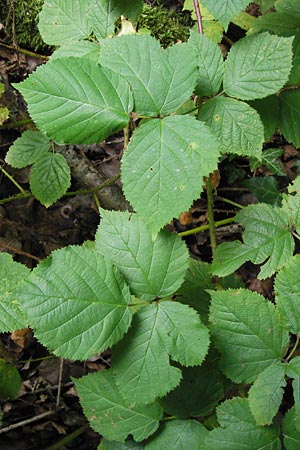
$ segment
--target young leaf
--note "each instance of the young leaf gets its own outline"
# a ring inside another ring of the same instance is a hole
[[[0,400],[13,399],[17,397],[21,386],[21,378],[19,373],[17,369],[12,365],[8,364],[0,357]]]
[[[286,414],[283,420],[283,439],[285,447],[286,450],[298,450],[300,446],[300,431],[297,427],[297,416],[295,407],[292,407]]]
[[[12,256],[2,252],[0,255],[0,332],[4,332],[13,331],[27,327],[27,322],[21,309],[19,303],[15,294],[15,290],[19,283],[25,279],[29,274],[29,269],[24,265],[13,261]]]
[[[78,392],[83,410],[89,421],[93,429],[108,439],[123,442],[130,433],[137,442],[141,441],[155,432],[163,415],[163,409],[156,403],[143,406],[129,406],[123,397],[115,382],[113,374],[111,370],[103,370],[88,375],[78,380],[74,380],[76,388]]]
[[[210,330],[221,355],[221,361],[220,366],[225,375],[235,382],[252,382],[262,371],[273,363],[279,362],[286,350],[289,340],[288,332],[283,330],[280,325],[278,314],[273,305],[257,293],[242,289],[238,290],[230,290],[211,292],[212,300],[210,317],[211,325]]]
[[[167,301],[149,305],[143,308],[134,316],[132,325],[129,332],[119,345],[113,351],[113,365],[116,375],[117,382],[124,397],[133,404],[148,403],[152,402],[155,398],[163,396],[178,385],[181,377],[181,371],[169,364],[169,354],[180,363],[190,365],[201,364],[207,352],[208,346],[208,333],[206,329],[201,323],[195,311],[187,306]],[[198,345],[190,346],[192,342],[186,342],[189,336],[193,337],[194,342],[197,341]],[[183,325],[181,331],[177,328],[180,321]],[[189,324],[190,330],[186,329]]]
[[[261,99],[249,102],[250,106],[256,110],[259,114],[263,124],[264,128],[264,135],[265,141],[268,141],[279,127],[280,119],[280,115],[279,100],[277,95],[273,95]]]
[[[196,89],[195,91],[197,95],[204,96],[213,95],[217,93],[221,85],[224,71],[224,66],[222,54],[219,46],[204,35],[191,31],[190,37],[188,42],[193,46],[196,56],[199,69]]]
[[[242,155],[260,158],[262,150],[262,145],[264,141],[264,129],[259,115],[255,110],[245,103],[237,100],[225,97],[218,97],[208,101],[202,108],[199,115],[199,119],[207,123],[211,130],[218,138],[221,144],[222,152]]]
[[[120,273],[106,260],[97,252],[90,249],[72,246],[53,252],[50,257],[43,261],[17,289],[18,297],[35,332],[36,337],[55,354],[70,359],[86,359],[91,356],[106,349],[121,339],[131,323],[131,313],[128,307],[130,300],[129,289]]]
[[[45,42],[51,45],[60,45],[73,40],[80,41],[78,40],[87,38],[91,32],[91,29],[88,22],[87,9],[88,11],[89,0],[45,0],[43,6],[42,10],[39,16],[39,30]]]
[[[298,148],[300,145],[300,127],[296,125],[300,122],[300,112],[299,108],[300,100],[300,89],[296,90],[286,90],[280,94],[279,98],[280,104],[280,130],[288,141],[292,143]]]
[[[132,89],[134,100],[134,111],[140,114],[150,116],[165,115],[174,111],[190,98],[195,86],[197,75],[197,67],[196,56],[193,51],[193,47],[186,43],[173,46],[164,51],[157,40],[150,36],[144,35],[126,35],[101,42],[101,49],[100,60],[101,64],[119,73],[127,79]]]
[[[71,57],[55,59],[40,67],[23,82],[14,86],[22,93],[27,102],[30,115],[36,123],[40,130],[59,143],[93,143],[98,142],[127,125],[129,118],[129,113],[132,109],[132,97],[128,83],[116,73],[100,67],[97,63],[87,58],[78,58]]]
[[[182,284],[188,265],[188,251],[183,241],[177,236],[166,231],[161,231],[154,239],[146,224],[136,215],[125,212],[117,212],[101,210],[101,221],[96,234],[96,249],[116,265],[125,278],[133,294],[142,299],[149,300],[159,297],[166,297],[174,293]]]
[[[292,256],[294,248],[294,243],[288,223],[286,215],[279,209],[266,204],[262,204],[250,205],[246,207],[236,215],[236,220],[240,222],[245,228],[243,235],[244,244],[237,242],[220,244],[217,249],[215,259],[211,269],[213,273],[219,276],[224,276],[237,269],[240,265],[249,260],[256,264],[260,264],[264,263],[257,278],[262,279],[269,277],[287,263]],[[229,255],[228,251],[232,252]]]
[[[48,154],[51,146],[49,139],[41,133],[36,131],[25,131],[22,136],[16,139],[6,155],[5,161],[13,167],[22,168],[32,164],[41,158]]]
[[[44,206],[48,207],[65,194],[70,185],[71,181],[70,167],[63,155],[47,152],[44,156],[39,158],[34,164],[30,172],[30,186],[32,193]]]
[[[171,116],[163,119],[155,119],[142,124],[135,132],[124,155],[122,162],[122,175],[123,187],[126,197],[140,216],[147,222],[152,232],[156,232],[164,225],[189,207],[194,199],[198,198],[202,188],[203,178],[216,169],[218,160],[220,154],[218,142],[206,126],[191,116]]]
[[[208,434],[207,430],[203,425],[196,421],[192,420],[181,420],[180,419],[169,421],[164,423],[161,428],[159,434],[155,437],[145,446],[145,450],[180,450],[185,449],[202,450],[205,439]]]
[[[201,2],[213,15],[217,19],[221,22],[224,27],[226,32],[229,23],[231,19],[248,6],[249,2],[248,0],[243,0],[227,1],[221,2],[217,0],[201,0]]]
[[[276,302],[282,326],[292,333],[296,334],[300,333],[300,279],[300,256],[299,254],[292,257],[285,267],[282,268],[278,273],[275,280],[275,284]]]
[[[251,387],[248,394],[249,406],[255,420],[258,425],[267,425],[271,424],[273,418],[278,411],[280,405],[283,397],[283,389],[286,385],[285,376],[286,372],[284,364],[278,363],[269,366],[260,373]]]
[[[237,42],[231,49],[225,63],[225,71],[223,84],[225,92],[229,95],[244,100],[249,100],[266,97],[277,92],[287,81],[292,65],[292,44],[293,38],[288,38],[280,37],[266,33],[260,33],[260,34],[249,36]]]
[[[227,400],[217,408],[217,415],[220,427],[214,429],[209,433],[205,443],[207,449],[212,450],[238,450],[252,450],[256,449],[271,450],[280,450],[281,446],[280,439],[278,435],[278,430],[272,427],[263,427],[256,425],[253,417],[250,411],[247,399],[235,398],[231,400]]]

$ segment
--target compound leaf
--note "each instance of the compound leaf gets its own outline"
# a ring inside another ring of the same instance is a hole
[[[217,0],[201,0],[201,3],[211,12],[213,16],[221,22],[224,27],[226,32],[229,23],[231,19],[248,6],[249,2],[248,0],[237,0],[233,1],[227,0],[221,2]]]
[[[256,424],[249,408],[247,399],[235,398],[231,400],[227,400],[217,408],[217,416],[221,427],[213,429],[208,435],[205,448],[208,450],[220,450],[220,442],[223,450],[241,450],[242,448],[246,450],[260,449],[267,450],[280,450],[281,446],[280,439],[278,435],[278,431],[272,427],[262,427]]]
[[[278,411],[280,405],[283,397],[283,389],[286,385],[285,376],[286,372],[284,364],[277,363],[269,366],[259,374],[250,389],[248,394],[249,406],[252,413],[257,424],[262,426],[271,424],[273,418]]]
[[[134,100],[134,111],[140,114],[151,116],[164,115],[174,111],[189,99],[194,89],[197,76],[197,64],[193,49],[188,43],[180,44],[170,47],[166,50],[162,49],[159,43],[155,38],[145,35],[125,35],[112,39],[103,41],[101,47],[100,61],[102,65],[118,72],[127,79],[132,89]]]
[[[195,90],[196,94],[202,96],[207,96],[216,94],[221,86],[224,70],[224,66],[222,54],[219,46],[213,41],[204,35],[191,31],[189,42],[193,47],[195,52],[199,69],[196,89]]]
[[[181,420],[177,419],[165,423],[161,426],[160,433],[145,446],[145,450],[180,450],[184,449],[203,450],[202,446],[208,433],[207,429],[203,425],[196,421],[192,420]]]
[[[143,307],[134,317],[132,326],[126,336],[113,352],[113,366],[116,373],[117,382],[125,398],[134,404],[153,402],[155,398],[163,396],[178,385],[181,378],[181,370],[170,365],[169,356],[175,358],[180,363],[188,365],[201,364],[208,348],[208,333],[198,317],[197,313],[187,306],[167,301]],[[189,321],[191,332],[186,332],[186,322],[184,326],[184,330],[180,332],[177,328],[177,322]],[[198,349],[185,339],[189,334],[193,334],[193,339],[198,342]]]
[[[18,330],[26,327],[27,323],[16,296],[15,294],[15,290],[19,283],[25,279],[29,274],[29,269],[24,265],[13,261],[12,256],[6,253],[0,253],[0,328],[0,332],[5,332]]]
[[[266,97],[277,92],[287,82],[292,66],[292,44],[293,38],[288,38],[280,37],[266,33],[262,33],[249,36],[237,42],[231,49],[225,63],[225,71],[223,84],[225,92],[229,95],[244,100],[251,100]]]
[[[14,142],[10,147],[8,152],[6,155],[5,161],[13,167],[19,168],[23,168],[27,166],[32,164],[40,158],[43,158],[49,152],[51,145],[49,139],[44,135],[40,132],[34,131],[25,131],[21,137],[17,138]]]
[[[131,313],[128,307],[130,296],[129,289],[120,273],[99,253],[90,249],[74,246],[70,246],[63,249],[54,251],[50,257],[43,261],[17,289],[18,297],[25,311],[37,338],[56,355],[71,359],[85,359],[106,349],[121,339],[131,323]]]
[[[296,334],[300,333],[300,259],[300,255],[295,255],[290,260],[285,267],[282,268],[278,273],[275,280],[275,284],[276,302],[282,326],[292,333]]]
[[[262,150],[262,145],[264,141],[264,129],[259,115],[255,110],[245,103],[237,100],[225,97],[218,97],[208,101],[202,108],[199,115],[199,119],[205,122],[210,128],[213,134],[217,136],[221,144],[221,149],[224,153],[228,152],[230,153],[260,158]]]
[[[133,407],[128,405],[115,382],[113,374],[111,370],[104,370],[90,374],[78,380],[74,380],[80,399],[83,410],[89,421],[93,429],[108,439],[123,442],[130,433],[136,441],[141,441],[155,432],[163,415],[163,409],[156,403],[150,404],[143,406],[137,406]],[[122,446],[121,448],[135,448]]]
[[[48,152],[38,159],[34,164],[30,172],[30,186],[32,193],[44,206],[48,207],[65,194],[70,185],[71,181],[70,167],[63,155]]]
[[[179,237],[164,230],[158,233],[154,239],[147,226],[137,215],[126,212],[117,212],[101,210],[102,219],[96,235],[96,249],[117,266],[125,278],[133,294],[142,299],[149,300],[159,297],[166,297],[174,293],[182,284],[188,265],[188,252],[184,243]]]
[[[73,40],[79,41],[79,40],[87,38],[91,32],[91,29],[88,22],[87,9],[88,11],[89,0],[45,0],[42,10],[39,16],[39,30],[45,42],[51,45],[60,45]]]
[[[226,291],[211,292],[212,300],[210,317],[211,325],[210,330],[221,355],[221,361],[220,366],[225,375],[235,382],[252,382],[260,372],[272,364],[280,361],[286,350],[289,340],[288,332],[282,329],[279,322],[279,317],[274,305],[258,294],[244,289],[235,290],[230,289]]]
[[[220,153],[218,143],[206,125],[189,116],[171,116],[163,119],[155,119],[145,123],[136,130],[129,144],[122,161],[122,175],[123,187],[126,197],[140,216],[147,222],[151,231],[156,232],[164,225],[185,210],[189,208],[193,200],[197,198],[202,190],[203,178],[216,169]]]
[[[14,86],[22,93],[27,102],[30,115],[36,123],[40,130],[59,143],[93,143],[98,142],[127,125],[132,107],[132,98],[128,83],[116,73],[101,67],[91,59],[70,57],[66,58],[55,59],[40,67],[23,82]]]
[[[287,140],[289,142],[293,143],[296,147],[300,147],[300,127],[298,126],[300,119],[300,112],[299,108],[300,100],[300,90],[286,90],[279,95],[280,106],[280,130]]]

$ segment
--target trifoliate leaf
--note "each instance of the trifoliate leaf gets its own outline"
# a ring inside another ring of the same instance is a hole
[[[259,114],[263,124],[264,128],[264,136],[266,141],[268,141],[276,131],[279,127],[280,121],[280,113],[278,96],[273,95],[265,98],[249,102],[250,106],[256,110]]]
[[[299,108],[300,100],[300,90],[286,90],[280,94],[279,98],[280,104],[280,130],[288,142],[293,143],[296,147],[300,147],[300,127],[298,126],[300,118],[300,112]]]
[[[264,371],[259,374],[250,389],[248,394],[249,406],[255,420],[258,425],[270,425],[280,406],[283,396],[283,389],[286,385],[285,376],[286,373],[284,364],[277,363],[269,366]]]
[[[87,9],[88,11],[89,0],[45,0],[42,10],[39,16],[39,30],[45,42],[51,45],[59,45],[74,40],[78,41],[87,38],[91,32],[91,28],[88,22]]]
[[[221,144],[222,152],[227,153],[225,152],[241,155],[260,158],[262,150],[262,145],[264,141],[264,129],[259,115],[255,110],[245,103],[237,100],[225,97],[218,97],[208,101],[202,108],[199,115],[199,119],[205,122],[210,128],[213,134],[217,136]]]
[[[118,442],[114,441],[109,441],[106,439],[102,439],[99,448],[98,446],[98,450],[143,450],[145,447],[131,440],[123,443]]]
[[[235,398],[231,400],[227,400],[217,408],[217,414],[218,420],[221,426],[212,430],[208,435],[205,448],[211,450],[237,450],[252,450],[256,449],[265,450],[281,450],[281,446],[280,439],[278,435],[278,430],[272,427],[263,427],[256,425],[253,417],[250,411],[247,399]]]
[[[300,255],[295,255],[290,260],[285,267],[282,268],[278,273],[275,280],[275,284],[276,302],[282,326],[292,333],[296,334],[300,333]]]
[[[47,155],[50,149],[51,145],[49,139],[44,135],[40,132],[34,131],[25,131],[22,136],[16,139],[6,155],[5,161],[13,167],[22,168],[32,164],[41,158]]]
[[[224,27],[226,32],[229,23],[231,19],[248,6],[249,2],[248,0],[235,0],[234,2],[229,0],[223,1],[221,2],[217,0],[201,0],[201,2],[209,11],[213,16],[221,22]]]
[[[0,359],[0,400],[15,399],[18,395],[21,385],[21,379],[20,375],[18,371],[15,367],[11,365],[6,363],[3,359]]]
[[[160,228],[182,212],[190,207],[193,200],[197,199],[202,190],[203,178],[216,169],[220,153],[219,144],[206,125],[189,116],[172,116],[161,119],[154,119],[143,124],[136,130],[122,159],[122,175],[123,187],[126,197],[140,216],[147,222],[152,232],[157,232]]]
[[[160,400],[166,412],[171,415],[182,418],[205,416],[211,413],[222,398],[224,394],[223,378],[217,368],[218,360],[215,358],[203,363],[201,366],[184,368],[182,370],[183,377],[180,383],[180,385]]]
[[[181,450],[185,449],[202,450],[205,439],[208,434],[207,430],[203,425],[196,421],[192,420],[180,420],[176,419],[162,424],[159,434],[154,438],[145,446],[145,450]]]
[[[27,327],[27,322],[21,309],[16,295],[15,290],[19,283],[25,279],[29,274],[29,269],[24,265],[13,261],[11,255],[2,252],[0,255],[0,332],[4,332],[13,331]]]
[[[282,206],[281,210],[287,219],[288,223],[296,228],[296,232],[300,234],[300,177],[298,176],[288,187],[288,193],[283,195],[283,199]]]
[[[260,34],[249,36],[237,42],[231,49],[225,63],[225,71],[223,84],[226,94],[244,100],[251,100],[266,97],[277,92],[287,82],[292,66],[292,44],[293,38],[288,38],[280,37],[266,33],[260,33]]]
[[[106,259],[110,259],[119,269],[125,278],[133,294],[142,299],[149,300],[159,297],[166,297],[174,293],[182,284],[188,265],[188,252],[184,243],[179,237],[164,230],[158,233],[154,239],[147,226],[137,215],[126,212],[117,212],[100,210],[102,219],[96,235],[96,247]]]
[[[257,198],[260,202],[269,204],[279,206],[282,197],[279,189],[279,185],[277,179],[272,176],[264,176],[260,177],[254,177],[250,179],[246,179],[242,184],[247,187]]]
[[[87,417],[93,429],[108,439],[123,442],[130,433],[137,442],[141,441],[155,432],[163,415],[163,409],[156,403],[150,404],[143,406],[130,407],[123,397],[115,382],[113,374],[111,370],[103,370],[88,375],[78,380],[74,380],[76,388],[78,392],[85,416]]]
[[[196,83],[197,73],[197,61],[192,47],[189,43],[178,44],[163,50],[156,39],[147,35],[126,35],[101,42],[101,49],[100,60],[101,64],[119,73],[127,79],[132,89],[134,100],[134,111],[140,114],[151,116],[164,115],[174,111],[191,97]]]
[[[22,93],[28,105],[29,113],[38,126],[40,130],[59,143],[96,143],[126,126],[129,119],[129,113],[132,109],[132,97],[128,83],[116,73],[101,67],[89,58],[65,58],[55,59],[40,67],[23,82],[14,86]]]
[[[288,332],[283,330],[279,322],[279,317],[274,305],[258,294],[244,289],[236,290],[211,292],[212,300],[210,317],[211,325],[210,329],[215,343],[221,354],[221,360],[220,367],[224,374],[235,382],[251,382],[266,368],[272,364],[280,361],[284,354],[289,341]]]
[[[113,351],[113,366],[116,373],[117,382],[124,397],[133,404],[148,403],[152,402],[155,398],[163,396],[178,385],[181,378],[181,370],[170,365],[169,359],[170,355],[180,363],[188,365],[201,364],[207,352],[208,346],[208,334],[206,329],[201,323],[195,311],[185,305],[167,301],[149,305],[141,309],[135,315],[129,332],[119,345]],[[189,334],[194,340],[186,342]],[[177,326],[181,322],[181,331]],[[195,340],[199,345],[192,344]]]
[[[300,431],[297,427],[297,415],[295,407],[292,407],[286,414],[283,420],[283,440],[286,450],[298,450],[300,446]]]
[[[211,268],[213,274],[220,276],[224,276],[230,274],[244,263],[249,260],[256,264],[262,264],[258,277],[260,280],[269,277],[286,264],[292,256],[294,248],[294,243],[286,215],[280,209],[267,204],[261,203],[262,204],[250,205],[246,207],[236,215],[236,220],[240,222],[245,228],[243,235],[244,245],[239,242],[225,243],[221,244],[217,249],[214,261]]]
[[[100,48],[99,44],[93,42],[87,41],[73,41],[63,45],[53,52],[51,56],[51,60],[59,58],[72,57],[70,56],[77,57],[84,57],[89,58],[96,62],[99,60]]]
[[[65,194],[70,185],[71,181],[70,167],[63,155],[49,152],[36,161],[30,171],[30,186],[32,193],[44,206],[48,207]]]
[[[85,359],[106,349],[121,339],[129,327],[131,320],[131,313],[128,307],[130,296],[129,289],[120,273],[99,253],[90,249],[74,246],[70,246],[54,252],[36,268],[32,272],[28,278],[17,290],[19,299],[37,338],[53,353],[69,359]]]
[[[191,31],[189,42],[193,47],[195,52],[199,69],[196,90],[195,88],[196,95],[205,96],[213,95],[217,93],[221,85],[224,71],[224,66],[222,54],[219,46],[204,35]]]

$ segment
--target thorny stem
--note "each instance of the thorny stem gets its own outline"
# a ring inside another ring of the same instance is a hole
[[[12,176],[2,167],[0,165],[0,169],[6,176],[17,188],[20,192],[20,193],[24,195],[25,193],[26,195],[26,192]]]
[[[211,225],[202,225],[202,226],[181,232],[178,233],[178,236],[184,237],[185,236],[191,235],[208,230],[209,230],[210,226]],[[235,220],[235,216],[230,218],[214,222],[214,224],[215,228],[223,226],[234,222]]]

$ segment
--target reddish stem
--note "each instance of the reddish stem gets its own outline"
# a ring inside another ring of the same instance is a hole
[[[200,34],[203,34],[202,18],[199,4],[198,0],[194,0],[194,8],[196,15],[198,27],[198,30]]]

